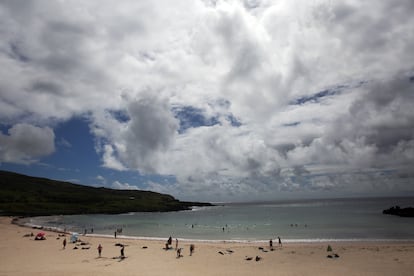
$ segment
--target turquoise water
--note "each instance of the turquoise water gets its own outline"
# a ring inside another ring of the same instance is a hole
[[[414,206],[414,198],[374,198],[370,199],[348,199],[281,201],[277,202],[227,204],[211,207],[196,208],[190,211],[162,213],[134,213],[115,215],[82,215],[39,217],[26,219],[27,223],[63,229],[75,232],[84,233],[85,228],[90,234],[92,227],[94,234],[113,236],[116,229],[122,228],[122,236],[140,237],[165,239],[170,236],[181,239],[212,240],[263,241],[280,236],[285,241],[295,242],[296,241],[305,242],[329,240],[414,240],[414,218],[404,218],[382,214],[382,210],[398,204],[402,207]]]

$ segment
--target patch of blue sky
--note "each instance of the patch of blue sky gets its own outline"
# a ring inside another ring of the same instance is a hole
[[[190,128],[195,128],[205,126],[212,126],[220,124],[220,119],[219,115],[207,117],[204,113],[202,109],[197,108],[190,106],[184,106],[182,107],[173,108],[173,111],[176,117],[180,122],[179,133],[183,133]],[[225,116],[225,119],[229,121],[231,125],[235,127],[240,127],[241,123],[238,119],[231,114]]]
[[[55,153],[43,159],[42,162],[48,164],[62,175],[59,179],[61,179],[65,174],[70,175],[74,178],[82,180],[86,180],[90,176],[91,172],[96,170],[96,168],[100,166],[100,160],[98,155],[94,149],[94,140],[89,129],[89,123],[86,118],[78,117],[73,117],[72,119],[56,126],[54,130],[55,134]]]
[[[304,96],[296,99],[289,104],[292,105],[302,105],[308,103],[319,103],[322,99],[326,97],[335,95],[340,93],[340,90],[333,90],[328,89],[324,90],[309,96]]]
[[[342,94],[345,90],[355,88],[362,86],[368,82],[366,81],[358,81],[353,83],[337,85],[318,92],[310,95],[306,95],[293,100],[288,104],[293,105],[301,105],[311,103],[319,103],[325,99],[329,97],[330,97]]]
[[[124,110],[107,110],[108,113],[115,119],[119,122],[124,123],[130,121],[131,118],[130,117],[128,113]]]
[[[47,157],[42,158],[36,162],[29,164],[17,164],[3,163],[0,168],[4,170],[9,170],[34,176],[42,176],[46,175],[50,178],[58,180],[68,181],[85,184],[91,183],[88,180],[96,171],[100,166],[100,162],[98,154],[94,151],[94,141],[89,129],[89,123],[85,118],[79,117],[75,117],[70,120],[59,124],[54,128],[55,140],[55,152]],[[3,133],[6,126],[1,125]]]
[[[1,124],[0,122],[0,133],[4,135],[8,134],[8,130],[10,129],[11,125],[7,124]]]
[[[369,83],[369,81],[365,80],[360,80],[362,81],[357,81],[344,85],[337,85],[331,88],[326,89],[311,95],[300,97],[290,102],[290,105],[301,105],[309,103],[318,103],[325,99],[325,98],[341,94],[347,89],[357,88],[365,85]],[[414,76],[413,76],[408,77],[408,78],[410,82],[414,82]]]
[[[226,115],[226,119],[230,122],[233,127],[238,127],[242,125],[241,121],[240,121],[235,117],[231,114],[227,116]]]
[[[190,128],[195,128],[203,126],[212,126],[220,123],[219,122],[218,117],[205,117],[203,113],[202,109],[197,108],[189,106],[182,106],[184,107],[174,108],[173,111],[176,117],[180,121],[179,133],[183,133],[186,130]]]

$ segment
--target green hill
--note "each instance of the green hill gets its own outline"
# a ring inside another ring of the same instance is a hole
[[[111,214],[131,212],[140,212],[171,211],[186,210],[193,206],[207,206],[212,204],[207,203],[189,202],[182,202],[169,195],[157,193],[149,191],[125,190],[117,190],[105,188],[96,188],[43,178],[33,177],[6,171],[0,171],[0,215],[31,216],[103,213]]]

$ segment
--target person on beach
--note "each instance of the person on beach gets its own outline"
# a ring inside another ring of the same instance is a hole
[[[178,248],[177,251],[177,258],[178,258],[182,257],[181,252],[181,248]]]
[[[101,244],[99,244],[98,249],[97,247],[98,251],[99,257],[101,257],[102,249],[103,248]]]
[[[63,249],[65,249],[67,242],[66,237],[63,241]]]
[[[115,231],[114,234],[115,240],[117,237],[117,231]]]
[[[178,239],[176,238],[175,250],[179,249],[178,248]]]
[[[282,244],[281,239],[282,238],[278,237],[278,241],[279,247],[282,247]]]
[[[269,244],[270,251],[271,250],[273,250],[273,243],[272,239],[270,239]]]
[[[172,239],[171,235],[168,239],[167,244],[168,242],[168,246],[169,248],[172,244]]]
[[[190,247],[190,255],[191,257],[194,250],[195,247],[194,244],[191,244]]]
[[[124,245],[122,245],[121,248],[120,252],[121,256],[121,259],[125,258],[124,251]]]

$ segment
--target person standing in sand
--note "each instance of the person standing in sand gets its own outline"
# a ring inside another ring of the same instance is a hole
[[[101,244],[99,244],[98,249],[97,247],[98,251],[99,257],[101,257],[102,248],[103,248]]]
[[[121,257],[122,259],[125,258],[124,251],[124,245],[121,246],[120,254],[121,252]]]
[[[282,247],[282,244],[281,239],[282,238],[278,237],[278,241],[279,247]]]
[[[271,250],[273,250],[273,243],[272,239],[270,239],[269,244],[270,251]]]
[[[178,239],[176,238],[175,250],[179,249],[178,248]]]
[[[171,246],[172,249],[172,237],[170,236],[167,241],[168,246],[167,248],[168,250]]]
[[[67,241],[66,238],[63,240],[63,249],[65,249]]]

